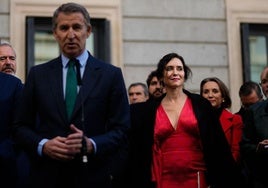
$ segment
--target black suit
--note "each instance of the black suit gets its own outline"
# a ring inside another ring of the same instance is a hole
[[[122,74],[120,69],[96,59],[89,54],[82,81],[82,85],[78,94],[72,116],[69,122],[65,107],[63,91],[62,74],[62,65],[61,58],[59,57],[47,63],[36,66],[32,68],[27,79],[20,106],[20,110],[16,115],[16,120],[14,123],[14,130],[16,140],[24,146],[31,155],[33,167],[32,174],[33,185],[39,187],[89,187],[93,188],[106,187],[110,187],[113,179],[117,177],[126,155],[124,148],[127,146],[126,137],[125,133],[128,129],[130,124],[128,100]],[[89,155],[87,165],[81,164],[81,158],[78,157],[69,162],[61,162],[45,157],[40,157],[37,153],[38,144],[43,138],[51,139],[57,136],[66,136],[71,132],[69,127],[71,123],[83,131],[86,136],[94,140],[97,149],[96,154]],[[82,112],[84,115],[84,127],[81,123]],[[39,123],[36,125],[35,117],[39,117]]]
[[[254,104],[245,112],[245,126],[241,143],[241,155],[245,161],[254,184],[260,184],[255,187],[261,188],[268,188],[267,175],[268,174],[264,172],[268,169],[268,148],[258,147],[259,142],[264,141],[262,140],[268,139],[268,100],[264,100],[266,101],[261,101]]]
[[[23,85],[19,79],[11,75],[0,73],[0,179],[1,185],[8,185],[8,187],[15,187],[16,182],[17,178],[17,168],[16,164],[17,156],[14,146],[14,142],[11,138],[11,127],[12,115],[17,102],[19,100],[19,96]]]
[[[236,187],[240,182],[238,169],[237,169],[227,142],[218,119],[213,110],[210,104],[207,100],[196,94],[189,93],[188,91],[184,90],[184,91],[191,100],[193,107],[194,113],[196,116],[198,123],[202,145],[204,150],[204,154],[207,171],[207,178],[209,183],[217,188]],[[131,105],[131,121],[132,125],[130,135],[130,151],[127,176],[129,185],[129,187],[155,187],[151,181],[151,174],[152,152],[154,125],[156,112],[157,108],[161,102],[161,99],[157,100],[149,100],[144,103],[139,103]]]

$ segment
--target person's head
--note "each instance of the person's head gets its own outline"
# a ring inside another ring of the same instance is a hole
[[[223,108],[230,108],[232,103],[231,100],[228,88],[226,86],[219,78],[215,77],[208,77],[210,78],[206,78],[200,82],[200,95],[209,100],[212,106],[216,108],[222,107]]]
[[[84,6],[74,3],[66,3],[57,8],[53,14],[52,23],[53,34],[59,45],[60,49],[63,54],[69,58],[74,58],[82,54],[86,47],[86,39],[90,36],[91,30],[90,17],[88,12]]]
[[[261,89],[258,83],[251,81],[246,81],[248,82],[243,83],[240,88],[239,91],[239,95],[241,102],[242,106],[245,108],[247,108],[253,104],[261,100],[263,100],[263,97]]]
[[[1,41],[0,46],[0,72],[6,73],[9,74],[15,75],[16,71],[16,55],[15,51],[12,46],[8,43],[3,42],[3,44]]]
[[[268,66],[264,67],[264,68],[260,76],[260,83],[262,90],[263,94],[267,97],[265,98],[268,98]]]
[[[161,96],[162,96],[165,91],[165,89],[164,89],[162,84],[158,78],[157,76],[157,72],[155,70],[151,72],[148,76],[146,82],[148,87],[149,95],[150,97],[157,98]]]
[[[157,69],[156,71],[158,76],[157,76],[161,81],[166,90],[169,88],[183,87],[184,84],[191,75],[192,73],[190,69],[185,63],[183,57],[175,53],[170,53],[162,57],[158,63]]]
[[[148,89],[146,85],[145,84],[140,82],[135,82],[137,83],[133,83],[129,86],[128,91],[129,100],[130,104],[132,104],[140,102],[145,102],[149,97]]]

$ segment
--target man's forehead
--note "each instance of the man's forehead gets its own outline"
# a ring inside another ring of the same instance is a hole
[[[9,54],[10,56],[10,54],[14,56],[15,56],[15,53],[13,49],[9,46],[0,46],[0,53],[1,55],[5,55]]]
[[[261,77],[261,79],[268,79],[268,68],[267,68],[262,72]]]
[[[265,74],[264,78],[268,79],[268,69]]]
[[[158,78],[155,76],[154,76],[151,81],[158,81]]]
[[[7,45],[3,45],[1,46],[0,47],[0,51],[12,50],[13,49],[9,46]]]

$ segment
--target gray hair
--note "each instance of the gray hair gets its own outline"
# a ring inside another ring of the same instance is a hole
[[[81,13],[83,15],[85,22],[85,24],[89,27],[91,27],[90,18],[90,16],[88,12],[85,7],[79,4],[75,3],[67,3],[62,5],[56,9],[53,15],[52,22],[52,29],[55,30],[57,26],[57,19],[59,14],[62,13],[66,14],[77,13]]]

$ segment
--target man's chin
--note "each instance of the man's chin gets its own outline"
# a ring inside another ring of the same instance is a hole
[[[7,74],[15,75],[14,74],[16,73],[12,70],[4,70],[3,72]]]
[[[159,97],[163,94],[159,92],[155,92],[157,93],[154,93],[155,98],[156,97]]]
[[[65,51],[64,54],[66,56],[70,58],[79,56],[81,53],[79,50],[75,49],[69,49]]]

